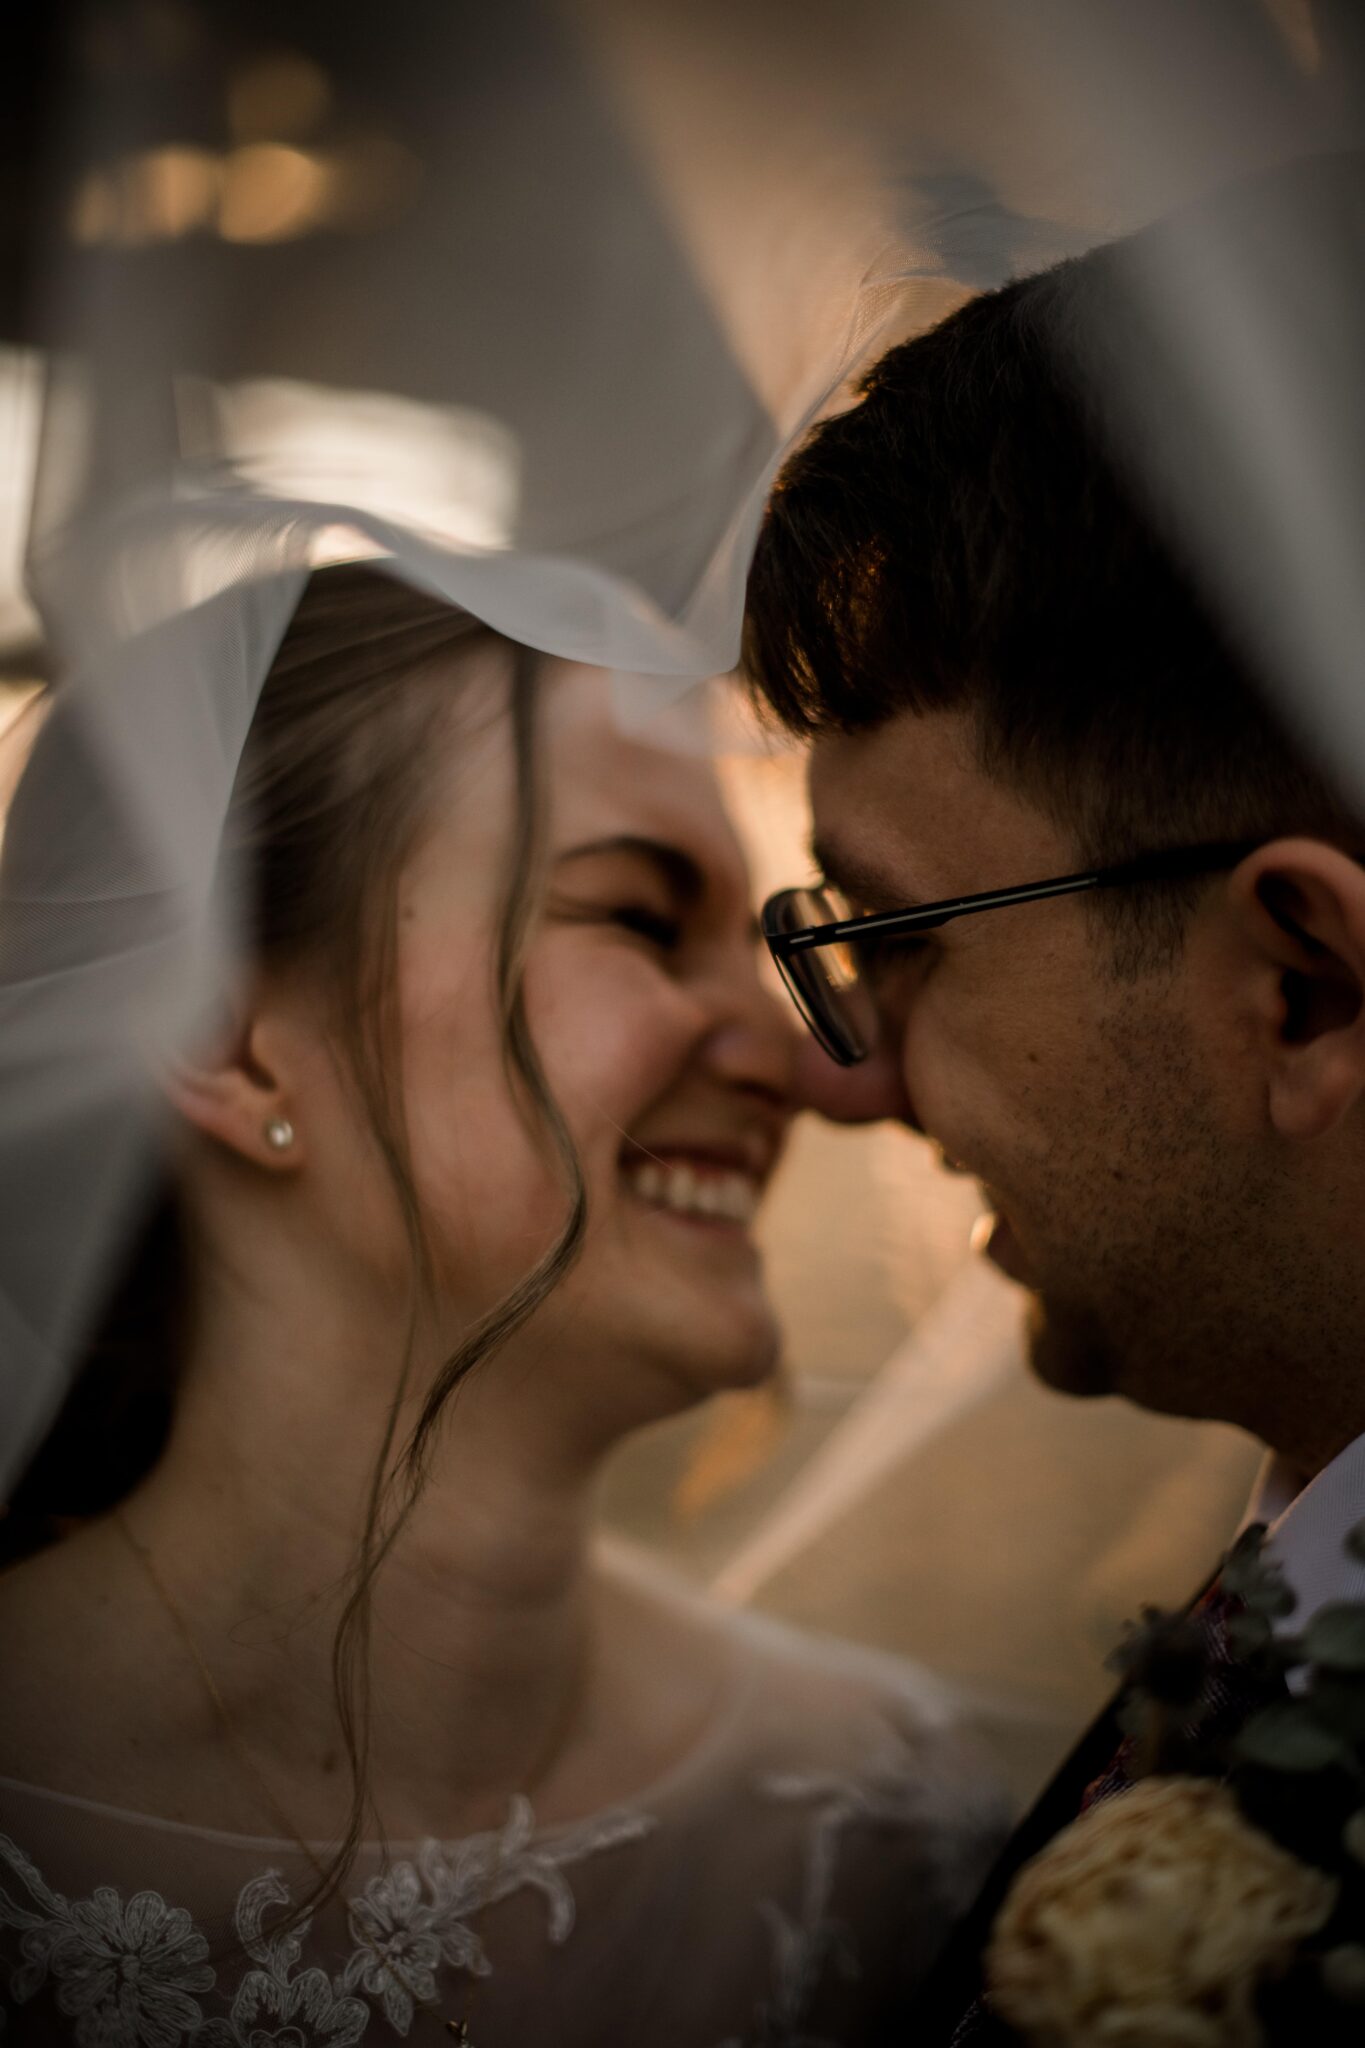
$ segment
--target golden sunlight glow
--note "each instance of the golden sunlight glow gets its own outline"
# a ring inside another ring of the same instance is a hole
[[[290,239],[321,225],[328,214],[333,172],[322,160],[290,145],[254,142],[231,152],[224,168],[217,229],[226,241],[238,243],[269,243]]]
[[[103,242],[123,247],[137,247],[178,237],[211,224],[218,194],[220,175],[219,161],[211,152],[187,146],[171,146],[137,153],[114,166],[90,173],[78,189],[69,222],[74,239],[85,246]]]
[[[47,694],[41,683],[6,683],[0,685],[0,845],[3,841],[5,820],[10,802],[48,708]]]

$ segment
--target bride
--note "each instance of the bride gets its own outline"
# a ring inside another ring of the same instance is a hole
[[[725,1617],[593,1544],[594,1485],[606,1454],[629,1432],[773,1372],[779,1343],[749,1226],[784,1146],[792,1053],[784,1010],[759,981],[745,865],[708,770],[616,730],[601,673],[528,656],[472,620],[368,568],[316,573],[270,671],[238,775],[219,870],[246,931],[247,963],[188,1058],[167,1072],[168,1171],[65,1410],[0,1522],[0,2013],[6,2041],[259,2047],[389,2041],[650,2046],[873,2041],[973,1890],[1001,1817],[923,1680],[892,1663]]]

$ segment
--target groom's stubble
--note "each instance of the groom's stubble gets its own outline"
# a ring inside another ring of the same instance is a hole
[[[1036,1284],[1029,1319],[1030,1362],[1045,1384],[1077,1396],[1116,1393],[1159,1413],[1236,1422],[1292,1456],[1310,1455],[1299,1426],[1316,1381],[1337,1385],[1359,1352],[1365,1306],[1339,1247],[1302,1217],[1295,1184],[1264,1133],[1229,1130],[1227,1113],[1173,996],[1178,978],[1162,973],[1115,984],[1113,1006],[1099,1028],[1086,1101],[1058,1105],[1052,1147],[1038,1159],[1027,1195],[1029,1240]]]

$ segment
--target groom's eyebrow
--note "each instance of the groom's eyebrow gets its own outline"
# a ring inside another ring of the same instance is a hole
[[[868,910],[897,909],[920,900],[904,877],[894,875],[875,861],[859,854],[824,835],[815,835],[810,844],[810,855],[817,871],[853,902]]]

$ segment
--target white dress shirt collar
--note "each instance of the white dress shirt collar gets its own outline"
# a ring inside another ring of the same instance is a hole
[[[1270,1453],[1258,1479],[1246,1520],[1269,1524],[1268,1549],[1298,1601],[1282,1628],[1298,1633],[1320,1608],[1333,1601],[1365,1601],[1365,1564],[1345,1550],[1345,1537],[1354,1524],[1365,1520],[1365,1436],[1360,1436],[1307,1484],[1284,1460]]]

